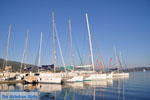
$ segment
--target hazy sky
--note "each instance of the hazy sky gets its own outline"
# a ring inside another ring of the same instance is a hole
[[[43,32],[42,54],[41,59],[41,64],[53,64],[52,33],[52,12],[56,13],[55,14],[55,20],[56,26],[60,40],[63,53],[65,60],[66,65],[71,65],[71,55],[70,42],[68,20],[71,20],[73,39],[73,47],[75,55],[75,64],[78,65],[81,63],[78,51],[80,52],[80,55],[83,60],[83,64],[90,64],[90,54],[88,38],[88,34],[86,24],[85,14],[88,13],[89,20],[91,32],[95,64],[97,60],[97,55],[99,55],[98,48],[100,49],[105,63],[107,65],[109,64],[109,60],[112,56],[112,66],[115,62],[114,51],[114,46],[116,47],[118,56],[121,50],[124,59],[126,63],[129,67],[140,66],[150,66],[150,0],[0,0],[0,57],[4,58],[7,39],[9,24],[11,24],[12,28],[11,32],[8,59],[10,60],[21,61],[21,59],[25,43],[26,33],[28,27],[30,29],[27,53],[26,59],[28,63],[35,64],[36,59],[39,46],[40,38],[40,32]],[[57,56],[57,60],[58,66],[62,65],[62,64],[58,47],[58,44],[56,44]]]

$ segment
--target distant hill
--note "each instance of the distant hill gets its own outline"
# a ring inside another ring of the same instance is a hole
[[[123,72],[121,71],[126,72],[134,72],[146,70],[146,71],[150,71],[150,67],[132,67],[134,68],[122,69],[124,70],[120,69],[120,72]],[[114,69],[115,69],[115,68],[114,67]]]
[[[133,68],[128,69],[130,73],[131,72],[142,71],[143,71],[144,68],[146,71],[150,71],[150,67],[135,67]]]
[[[20,67],[21,63],[20,62],[12,61],[8,61],[7,64],[8,66],[12,66],[12,70],[13,72],[17,72],[20,71]],[[36,71],[37,66],[29,64],[26,64],[27,69],[28,67],[32,67],[32,71]],[[0,69],[2,69],[4,61],[4,59],[0,58]],[[22,71],[24,68],[24,63],[23,66]]]

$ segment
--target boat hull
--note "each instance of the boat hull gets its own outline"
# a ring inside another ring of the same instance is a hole
[[[108,79],[112,79],[113,78],[113,74],[111,73],[109,74],[107,74],[106,77]]]
[[[125,76],[128,77],[129,75],[129,73],[113,73],[113,77],[121,77]]]
[[[61,77],[38,77],[37,80],[38,83],[49,84],[61,84],[61,79],[62,81]]]
[[[84,81],[91,81],[102,80],[106,80],[107,78],[106,74],[89,74],[89,76],[86,76],[84,79]]]
[[[83,82],[83,76],[75,76],[71,78],[67,80],[65,81],[67,82]]]

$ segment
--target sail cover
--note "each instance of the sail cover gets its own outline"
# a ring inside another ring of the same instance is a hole
[[[76,66],[76,68],[89,68],[93,66],[91,65],[84,65],[80,66]]]
[[[41,69],[46,70],[53,70],[54,68],[54,64],[50,65],[43,65],[39,68]]]
[[[69,70],[73,70],[73,66],[66,66],[66,69]],[[60,67],[61,70],[65,70],[64,67]]]

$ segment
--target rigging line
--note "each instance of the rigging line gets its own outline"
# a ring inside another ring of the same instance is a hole
[[[128,68],[122,56],[122,59],[128,72],[129,72]]]
[[[71,51],[70,49],[72,58],[72,64],[71,64],[73,68],[73,72],[74,70],[74,54],[72,42],[72,34],[71,25],[71,21],[69,19],[69,27],[70,39],[70,45],[71,49],[70,47]]]
[[[41,47],[38,47],[38,51],[36,57],[35,63],[36,67],[38,64],[39,54],[38,56],[39,52],[39,48]]]
[[[105,72],[106,69],[105,64],[103,60],[103,59],[100,49],[96,40],[95,34],[93,33],[92,32],[93,40],[94,40],[99,52],[99,55],[101,59],[99,60],[101,60],[104,72]]]
[[[64,39],[66,45],[64,45],[65,49],[64,47],[64,51],[67,51],[69,47],[69,37],[67,33],[66,36],[65,34],[66,39]],[[68,56],[69,53],[68,53],[64,55],[64,58]]]
[[[44,57],[43,62],[44,60],[43,64],[44,62],[45,64],[48,59],[48,57],[46,55],[46,49],[47,51],[49,41],[47,40],[50,40],[50,30],[48,33],[48,37],[46,39],[46,45],[44,46],[46,46],[44,50],[42,51],[44,51],[43,55]],[[49,53],[48,54],[49,56]]]
[[[101,57],[100,56],[99,53],[97,53],[97,56],[98,57],[97,60],[99,60],[100,61],[101,66],[103,65],[101,64]],[[102,70],[104,71],[102,66]],[[98,51],[97,51],[98,52]]]
[[[101,60],[100,59],[100,63],[102,67],[102,71],[105,72],[104,69],[104,67]]]
[[[92,61],[91,63],[90,51],[87,50],[85,53],[86,56],[84,56],[83,63],[85,64],[89,64],[89,61],[91,66]]]
[[[95,59],[100,60],[99,53],[98,54],[98,49],[95,49],[95,53],[94,55]],[[95,45],[93,45],[94,47],[95,48]],[[97,68],[99,67],[97,66],[96,66]]]
[[[4,56],[2,69],[5,70],[6,58],[5,60],[6,54],[6,47],[5,50],[5,55]]]
[[[14,51],[14,47],[13,43],[14,39],[13,36],[10,40],[10,53],[12,56],[13,57],[15,58],[13,59],[17,58]]]
[[[96,39],[95,35],[92,31],[91,34],[93,38],[98,49],[100,55],[103,68],[103,69],[105,73],[106,68],[105,67],[105,63],[104,63],[102,55],[97,42]]]
[[[120,70],[119,65],[119,61],[116,50],[115,46],[114,45],[114,50],[116,62],[116,65],[118,73],[119,73],[119,68]]]
[[[120,59],[118,59],[119,65],[121,66],[122,71],[123,73],[123,69]],[[118,58],[118,56],[116,57]]]
[[[11,28],[11,23],[9,26],[8,38],[7,42],[6,51],[5,59],[4,62],[5,60],[3,68],[5,71],[5,65],[7,68],[7,63],[8,55],[8,51],[10,38]]]
[[[6,45],[6,43],[2,43],[1,48],[4,48],[5,48],[4,50],[4,52],[2,49],[0,50],[4,53],[0,53],[4,55],[1,55],[4,57],[5,52],[4,54],[5,50],[6,51],[6,47],[5,47]]]
[[[78,55],[80,62],[80,66],[83,66],[83,62],[80,54],[79,49],[77,45],[76,39],[74,38],[75,47],[76,47]]]
[[[101,65],[99,63],[98,58],[97,61],[99,71],[100,71],[100,67]]]
[[[90,52],[89,49],[86,49],[86,45],[83,45],[83,53],[82,54],[84,54],[82,55],[82,60],[84,64],[85,62],[90,62],[91,60],[90,60]],[[87,57],[85,57],[84,55],[88,55],[88,57],[89,59],[87,59]],[[87,40],[87,37],[86,38],[84,38],[85,40],[84,41],[86,41]],[[87,44],[84,42],[84,44]],[[85,50],[87,50],[85,51]],[[92,64],[90,63],[90,64]],[[90,48],[90,47],[89,48]],[[84,53],[85,52],[85,53]]]
[[[42,43],[42,33],[41,31],[40,43],[39,55],[38,66],[42,65],[41,64],[41,55]]]
[[[28,47],[27,45],[25,52],[26,52],[24,62],[25,63],[24,65],[26,68],[27,58],[27,51]]]
[[[86,50],[85,47],[86,49],[85,45],[86,47],[86,42],[85,42],[87,39],[87,34],[86,36],[85,32],[83,32],[84,36],[83,41],[83,46],[81,47],[83,47],[81,59],[82,59],[82,62],[86,62],[84,60],[84,53],[85,55],[84,51]],[[87,52],[86,51],[86,53],[87,53]]]
[[[34,58],[36,61],[37,55],[35,55],[31,52],[34,51],[35,51],[32,47],[29,42],[31,41],[32,42],[31,40],[33,39],[29,40],[28,45],[28,51],[27,55],[31,55],[29,56],[28,57],[29,60],[27,61],[33,61],[29,63],[33,65],[35,65],[35,62],[37,62],[33,60]],[[31,58],[33,57],[33,59]],[[35,56],[36,56],[36,57],[35,58]]]
[[[27,48],[28,40],[28,36],[29,30],[27,28],[27,33],[25,43],[25,45],[22,57],[20,68],[20,73],[21,73],[23,65],[24,62],[24,67],[26,62],[25,63],[26,59],[25,60],[26,55],[25,57]]]
[[[78,48],[76,41],[75,40],[75,44],[77,51],[80,61],[80,66],[83,66],[83,62]]]
[[[54,22],[54,27],[57,39],[59,48],[60,50],[60,55],[61,53],[62,62],[66,73],[66,66],[64,60],[63,54],[62,53],[62,49],[61,48],[59,39],[56,28],[56,24]]]
[[[64,48],[65,46],[64,51],[68,52],[70,51],[66,51],[70,49],[69,46],[70,45],[69,42],[69,37],[67,33],[66,38],[65,40],[64,38],[65,43]],[[70,58],[70,53],[64,53],[64,59]],[[68,60],[67,59],[67,61],[68,61]],[[66,63],[67,63],[67,62],[66,61]]]
[[[123,71],[123,64],[121,52],[120,53],[120,64],[122,68]]]

